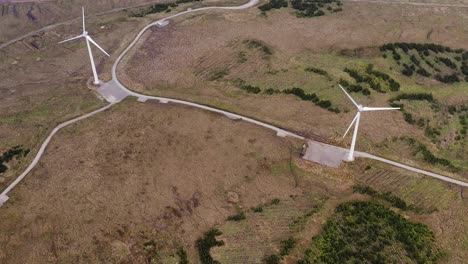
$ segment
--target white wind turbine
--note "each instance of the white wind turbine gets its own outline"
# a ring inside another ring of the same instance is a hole
[[[81,38],[85,38],[88,50],[92,68],[94,79],[94,84],[97,85],[99,84],[99,81],[94,61],[91,49],[90,42],[93,44],[109,57],[110,55],[102,48],[89,36],[87,31],[85,29],[85,22],[84,9],[82,6],[82,15],[83,31],[82,35],[76,36],[60,42],[58,43],[62,43],[70,41]]]
[[[358,111],[356,115],[346,131],[343,137],[344,138],[347,134],[354,123],[355,123],[355,126],[352,139],[350,150],[347,157],[347,161],[354,161],[354,151],[356,140],[358,129],[361,113],[362,112],[371,111],[392,110],[397,110],[401,108],[387,107],[365,107],[361,105],[358,105],[353,99],[341,85],[339,85],[339,86],[349,98],[356,107],[357,107]]]

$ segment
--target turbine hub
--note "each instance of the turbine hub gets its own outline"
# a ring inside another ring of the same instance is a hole
[[[361,112],[363,111],[363,106],[362,105],[358,105],[358,109],[360,113]]]

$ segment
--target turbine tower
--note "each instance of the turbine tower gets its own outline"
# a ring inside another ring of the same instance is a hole
[[[358,130],[361,113],[362,112],[371,111],[392,110],[397,110],[401,108],[387,107],[367,107],[360,105],[357,104],[344,88],[340,85],[339,86],[344,92],[356,107],[358,111],[356,115],[346,131],[343,137],[344,138],[347,134],[354,123],[355,123],[351,146],[346,160],[349,161],[354,161],[354,152],[356,141]]]
[[[96,69],[92,53],[90,42],[96,46],[98,48],[105,54],[108,56],[110,56],[107,52],[96,43],[88,34],[88,33],[85,28],[85,22],[84,9],[82,6],[82,20],[83,32],[81,35],[67,39],[58,43],[63,43],[74,40],[82,38],[85,38],[90,59],[91,63],[94,80],[93,84],[97,85],[100,83],[99,80]]]

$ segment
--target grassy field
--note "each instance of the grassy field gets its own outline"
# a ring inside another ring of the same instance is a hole
[[[457,137],[461,131],[458,118],[465,113],[448,114],[448,108],[454,105],[458,109],[466,104],[468,84],[463,78],[458,83],[448,84],[420,75],[406,76],[402,71],[402,63],[409,63],[411,54],[402,58],[400,66],[378,49],[382,44],[398,42],[437,43],[456,49],[468,49],[465,38],[466,29],[460,23],[465,15],[461,10],[396,5],[381,5],[362,3],[345,3],[342,12],[311,18],[298,18],[290,15],[291,9],[285,8],[268,11],[266,16],[254,8],[240,14],[219,12],[196,15],[177,19],[167,27],[156,29],[148,33],[121,67],[120,78],[131,88],[144,93],[186,99],[222,108],[254,117],[309,136],[320,136],[347,145],[349,140],[340,138],[354,114],[354,108],[337,86],[343,79],[353,85],[359,84],[370,91],[370,95],[354,93],[356,100],[364,105],[387,106],[390,99],[402,93],[431,93],[437,101],[440,111],[426,111],[424,107],[416,108],[413,101],[406,103],[407,109],[415,115],[425,115],[430,122],[425,128],[406,122],[404,113],[398,112],[369,113],[363,117],[358,148],[405,162],[415,156],[408,153],[395,152],[399,146],[388,150],[379,146],[387,140],[403,135],[419,140],[437,157],[449,160],[458,168],[453,175],[465,177],[468,166],[466,162],[466,137]],[[374,70],[387,75],[400,86],[398,91],[391,91],[387,82],[380,79],[379,83],[385,94],[362,83],[358,83],[344,69],[350,69],[364,73],[371,64]],[[307,94],[314,94],[321,100],[330,102],[329,111],[291,95],[285,95],[280,92],[298,86]],[[438,171],[446,171],[446,167],[428,162],[417,155],[416,160],[423,167]],[[443,74],[450,74],[450,69],[440,62],[439,71]],[[426,127],[441,133],[435,137],[429,136]],[[437,55],[437,57],[449,56],[453,61],[458,55]],[[450,25],[451,31],[443,30],[444,25]],[[435,58],[436,54],[429,54],[430,59]],[[339,110],[339,114],[334,113],[335,108]],[[323,71],[318,73],[310,68]],[[450,151],[440,151],[446,148]]]
[[[153,261],[171,264],[180,259],[180,252],[184,251],[191,262],[198,263],[197,239],[213,227],[222,233],[215,238],[224,244],[210,249],[210,256],[222,263],[259,263],[273,256],[292,262],[302,259],[323,225],[339,204],[355,201],[365,201],[374,198],[352,192],[352,186],[359,182],[381,190],[390,190],[410,203],[426,209],[419,212],[399,212],[413,221],[425,223],[434,231],[437,244],[448,254],[443,261],[454,263],[464,258],[462,241],[467,238],[463,220],[465,202],[457,189],[432,180],[401,173],[398,185],[383,182],[398,178],[384,178],[369,184],[366,179],[385,169],[372,164],[370,169],[364,170],[366,163],[360,162],[333,169],[309,163],[299,159],[300,142],[279,138],[268,130],[213,114],[184,107],[147,102],[143,104],[128,100],[103,113],[65,128],[52,141],[38,167],[11,193],[9,202],[0,209],[0,230],[9,230],[0,234],[0,240],[5,247],[0,252],[0,261],[8,263],[70,262],[78,259],[98,263],[117,262],[121,263]]]

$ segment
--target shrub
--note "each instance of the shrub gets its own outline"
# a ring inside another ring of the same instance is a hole
[[[265,258],[265,263],[268,264],[279,264],[281,259],[276,255],[271,255]]]
[[[183,248],[179,248],[176,253],[179,258],[179,262],[177,263],[182,264],[187,264],[189,263],[187,253]]]
[[[245,213],[243,211],[235,215],[231,216],[230,216],[226,219],[229,221],[240,221],[246,219]]]
[[[270,0],[269,2],[265,4],[258,7],[261,11],[268,11],[272,9],[279,9],[283,7],[287,7],[288,6],[288,2],[284,0]]]
[[[280,203],[280,199],[276,198],[272,199],[274,200],[271,200],[270,204],[273,205],[278,205]]]
[[[281,241],[281,245],[280,256],[283,256],[281,257],[288,255],[290,253],[291,249],[293,249],[296,244],[296,240],[292,238],[289,238],[286,240]]]
[[[259,206],[252,208],[252,211],[256,213],[264,212],[263,211],[263,207],[262,206]]]
[[[308,67],[304,69],[307,72],[311,72],[321,75],[328,75],[328,72],[324,70],[317,68],[312,67]]]
[[[379,192],[368,186],[355,185],[354,187],[353,185],[353,191],[358,193],[370,195],[370,196],[384,200],[388,202],[393,206],[405,211],[411,209],[412,207],[407,204],[404,200],[396,196],[390,192]]]
[[[261,92],[261,89],[259,87],[250,85],[243,85],[239,88],[249,93],[257,94]]]
[[[224,241],[217,241],[215,236],[219,236],[223,233],[217,229],[212,229],[208,231],[207,231],[202,238],[200,238],[196,241],[196,245],[199,255],[200,260],[202,264],[218,264],[219,262],[214,260],[211,255],[209,250],[213,247],[217,247],[222,246],[224,245]]]

